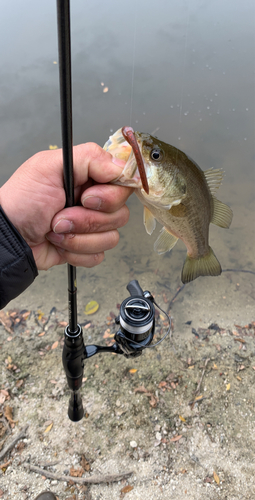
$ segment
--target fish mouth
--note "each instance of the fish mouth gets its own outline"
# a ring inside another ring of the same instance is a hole
[[[132,127],[124,126],[121,130],[123,136],[130,145],[132,148],[135,158],[139,172],[142,185],[143,188],[146,193],[149,194],[149,187],[147,178],[145,170],[144,163],[138,143],[136,138],[135,133]]]

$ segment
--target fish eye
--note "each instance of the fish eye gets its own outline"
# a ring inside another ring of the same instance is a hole
[[[154,150],[153,148],[150,154],[151,159],[158,162],[162,160],[164,155],[163,156],[163,152],[162,150],[158,148],[154,148]]]

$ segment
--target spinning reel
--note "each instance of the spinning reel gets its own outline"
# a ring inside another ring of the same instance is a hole
[[[143,350],[147,348],[152,348],[161,343],[171,330],[171,318],[155,302],[153,297],[149,291],[143,291],[137,280],[132,280],[127,286],[130,296],[123,301],[120,307],[120,313],[115,321],[119,328],[114,337],[115,342],[112,346],[84,345],[82,330],[79,324],[76,333],[71,333],[68,326],[65,330],[65,340],[62,358],[63,364],[66,374],[69,387],[72,391],[69,403],[68,414],[69,418],[73,421],[77,421],[81,419],[84,413],[81,398],[79,393],[82,383],[84,364],[85,359],[89,358],[100,352],[112,352],[117,354],[121,354],[128,358],[141,356]],[[155,331],[155,311],[154,304],[165,314],[168,319],[169,325],[167,332],[162,339],[155,344],[152,343]]]

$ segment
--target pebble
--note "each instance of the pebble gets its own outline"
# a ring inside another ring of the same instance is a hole
[[[132,448],[136,448],[138,446],[136,441],[132,440],[130,443],[130,445]]]

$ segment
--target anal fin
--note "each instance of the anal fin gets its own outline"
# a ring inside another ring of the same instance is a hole
[[[213,196],[213,215],[211,221],[211,223],[223,228],[229,228],[230,225],[232,220],[233,214],[232,210],[229,207],[229,206],[223,203]]]
[[[162,254],[166,252],[171,250],[177,242],[178,240],[179,239],[167,231],[165,227],[160,231],[160,234],[154,244],[154,249],[157,253]]]

